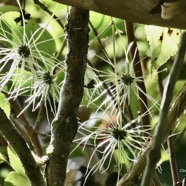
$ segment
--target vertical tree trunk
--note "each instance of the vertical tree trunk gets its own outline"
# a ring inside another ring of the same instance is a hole
[[[73,139],[77,131],[78,123],[76,117],[76,112],[78,108],[81,101],[83,95],[84,81],[84,76],[86,68],[87,59],[88,37],[88,28],[89,12],[87,11],[72,7],[70,11],[69,15],[67,19],[68,22],[66,26],[66,30],[68,46],[68,53],[66,59],[66,65],[67,67],[66,74],[63,86],[61,90],[60,97],[58,112],[56,117],[52,123],[51,138],[50,146],[53,150],[53,151],[49,160],[46,168],[47,180],[48,186],[63,186],[65,181],[66,175],[66,169],[68,158],[70,151],[70,146]]]

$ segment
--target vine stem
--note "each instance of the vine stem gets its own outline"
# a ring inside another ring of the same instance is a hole
[[[168,117],[168,113],[170,108],[170,104],[173,96],[174,87],[178,78],[180,72],[182,68],[184,60],[186,49],[185,42],[186,44],[186,33],[185,31],[182,35],[177,55],[173,65],[166,84],[164,90],[161,107],[160,110],[160,118],[155,132],[152,141],[151,149],[147,155],[147,162],[146,166],[142,180],[141,186],[150,186],[155,172],[156,165],[160,158],[160,151],[164,138],[166,126]]]
[[[125,21],[126,31],[127,36],[128,40],[128,44],[133,43],[133,44],[130,51],[134,62],[133,61],[133,66],[134,72],[136,77],[140,77],[141,81],[137,81],[137,85],[141,90],[141,92],[138,88],[138,92],[139,98],[141,115],[143,115],[142,119],[142,123],[144,126],[148,126],[150,124],[149,119],[149,115],[145,113],[148,113],[148,103],[146,95],[146,89],[143,77],[142,67],[141,66],[139,52],[138,50],[136,41],[134,33],[133,25],[131,22],[127,21]]]

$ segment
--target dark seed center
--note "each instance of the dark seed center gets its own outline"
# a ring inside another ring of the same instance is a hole
[[[134,79],[133,77],[128,74],[124,74],[126,75],[123,75],[121,79],[122,79],[123,83],[127,85],[131,85],[133,83]]]
[[[125,139],[125,138],[127,134],[124,130],[118,129],[114,129],[112,135],[113,133],[114,138],[118,140],[122,140]]]
[[[23,56],[24,58],[28,58],[30,54],[30,51],[27,45],[23,45],[19,47],[18,50],[19,55]]]
[[[51,72],[47,72],[43,75],[43,79],[46,84],[51,85],[53,82],[53,78],[51,74],[49,73]]]

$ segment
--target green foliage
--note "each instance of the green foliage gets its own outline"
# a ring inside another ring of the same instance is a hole
[[[5,162],[8,163],[8,161],[5,155],[0,152],[0,164]]]
[[[30,186],[30,185],[27,178],[26,177],[22,175],[17,173],[18,172],[13,171],[9,173],[5,180],[4,185],[5,186],[18,186],[22,185],[26,186]]]
[[[151,56],[151,63],[152,67],[156,68],[156,69],[160,67],[165,63],[166,63],[168,59],[176,54],[178,47],[179,39],[181,34],[181,30],[177,29],[170,28],[166,28],[155,26],[145,26],[145,34],[146,32],[148,43],[149,41]]]
[[[105,16],[105,15],[94,12],[91,12],[90,16],[90,20],[92,24],[96,30],[99,35],[100,38],[105,38],[111,35],[112,34],[112,30],[111,26],[112,24],[110,16]],[[118,28],[119,29],[123,30],[124,29],[124,25],[122,20],[118,19],[114,19],[115,21],[115,23]],[[91,29],[90,35],[90,39],[96,38],[95,37],[95,35],[93,31]]]
[[[37,44],[37,49],[41,51],[44,51],[44,53],[53,55],[56,50],[55,43],[55,42],[51,35],[44,26],[44,28],[41,28],[37,22],[33,20],[31,20],[27,21],[26,26],[27,27],[21,27],[20,24],[15,22],[14,19],[20,16],[20,13],[10,11],[12,12],[8,12],[1,15],[1,19],[3,19],[7,21],[2,24],[2,27],[0,31],[0,34],[2,34],[2,32],[8,33],[12,38],[8,37],[15,45],[15,43],[19,44],[21,42],[27,42],[30,44],[28,45],[33,45]]]
[[[11,11],[19,11],[19,8],[15,6],[9,5],[5,5],[7,6],[0,6],[0,13],[5,13]]]
[[[25,174],[24,169],[20,160],[15,152],[10,145],[9,147],[8,145],[7,150],[9,159],[11,167],[17,172],[15,173],[21,174],[19,175],[25,176]]]
[[[4,156],[1,157],[3,157],[3,161],[7,162],[11,167],[14,171],[9,172],[9,173],[5,179],[4,182],[4,186],[19,186],[21,185],[28,186],[30,185],[27,177],[26,176],[21,162],[14,150],[13,150],[11,146],[8,146],[7,149],[9,161],[10,162],[9,164]]]
[[[154,26],[146,26],[138,24],[134,24],[135,28],[135,34],[141,59],[136,63],[142,66],[142,76],[137,77],[134,62],[137,53],[131,56],[132,44],[127,42],[127,36],[124,21],[97,13],[91,11],[90,16],[90,21],[95,30],[89,25],[90,30],[89,35],[90,43],[88,59],[89,61],[84,80],[84,96],[81,104],[91,108],[91,118],[87,117],[82,123],[80,115],[78,133],[71,147],[72,152],[69,157],[69,162],[75,158],[81,158],[86,160],[86,166],[94,172],[99,171],[108,174],[116,170],[122,174],[127,171],[133,166],[148,145],[152,134],[150,130],[155,126],[159,119],[161,96],[158,87],[159,75],[163,77],[161,81],[162,85],[168,76],[169,70],[165,74],[163,69],[160,73],[155,71],[160,67],[167,67],[171,68],[172,63],[167,63],[177,52],[181,30]],[[33,137],[30,133],[29,127],[33,129],[35,135],[40,136],[38,142],[42,149],[49,144],[52,120],[56,117],[60,97],[62,94],[61,88],[64,84],[65,74],[66,69],[65,64],[66,55],[68,51],[64,31],[58,24],[55,19],[39,8],[34,5],[33,1],[27,0],[25,9],[31,14],[32,19],[23,21],[23,25],[16,23],[14,19],[20,16],[20,7],[10,6],[6,5],[0,8],[0,48],[0,108],[4,110],[8,118],[12,112],[21,134],[28,136],[28,142]],[[13,169],[4,180],[4,186],[12,186],[29,185],[28,179],[19,158],[9,144],[7,148],[8,158],[0,152],[0,163],[4,163]],[[42,0],[58,17],[64,23],[68,10],[67,6],[62,5],[56,9],[56,3],[49,0]],[[150,117],[148,126],[142,127],[142,118],[147,115]],[[167,161],[168,156],[163,149],[160,163]],[[10,103],[9,99],[20,106],[20,112],[17,117],[17,107]],[[143,113],[140,109],[140,100],[148,111]],[[38,158],[40,163],[44,163],[49,158],[44,156]],[[177,84],[175,93],[179,91],[184,81]],[[145,83],[146,92],[142,90],[139,83]],[[139,92],[148,99],[146,104]],[[90,87],[86,86],[93,82]],[[182,75],[186,71],[183,69]],[[86,112],[82,112],[83,117]],[[41,167],[41,171],[46,172]],[[39,150],[34,149],[35,153]]]
[[[8,118],[9,118],[10,114],[10,109],[11,111],[10,107],[10,104],[6,97],[3,93],[0,92],[0,108],[4,111]]]

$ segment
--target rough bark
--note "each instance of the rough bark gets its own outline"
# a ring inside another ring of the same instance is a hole
[[[186,1],[184,0],[178,0],[180,3],[173,11],[168,8],[170,12],[170,13],[173,17],[168,19],[168,20],[163,19],[161,14],[160,12],[153,14],[149,12],[158,4],[158,0],[77,0],[52,0],[63,4],[73,6],[80,8],[97,12],[119,18],[135,23],[139,23],[169,27],[173,27],[185,29],[186,27]],[[167,10],[165,5],[162,10],[167,13],[166,10]]]
[[[66,173],[66,167],[70,150],[70,146],[73,139],[77,131],[78,123],[76,117],[76,112],[83,96],[84,78],[87,60],[88,36],[88,27],[89,13],[88,11],[79,9],[72,7],[68,16],[67,21],[66,29],[68,46],[68,52],[66,60],[67,69],[66,70],[66,75],[62,89],[60,94],[60,98],[58,111],[56,117],[52,123],[51,137],[51,141],[50,145],[53,149],[53,151],[47,165],[46,173],[48,186],[63,186],[65,181]]]
[[[31,153],[31,151],[28,147],[21,135],[18,132],[14,126],[11,122],[6,116],[2,109],[0,109],[0,131],[5,138],[6,138],[9,143],[13,148],[17,154],[20,159],[25,170],[25,172],[27,176],[29,179],[31,186],[45,186],[44,178],[43,177],[40,171],[39,165],[36,163]]]

